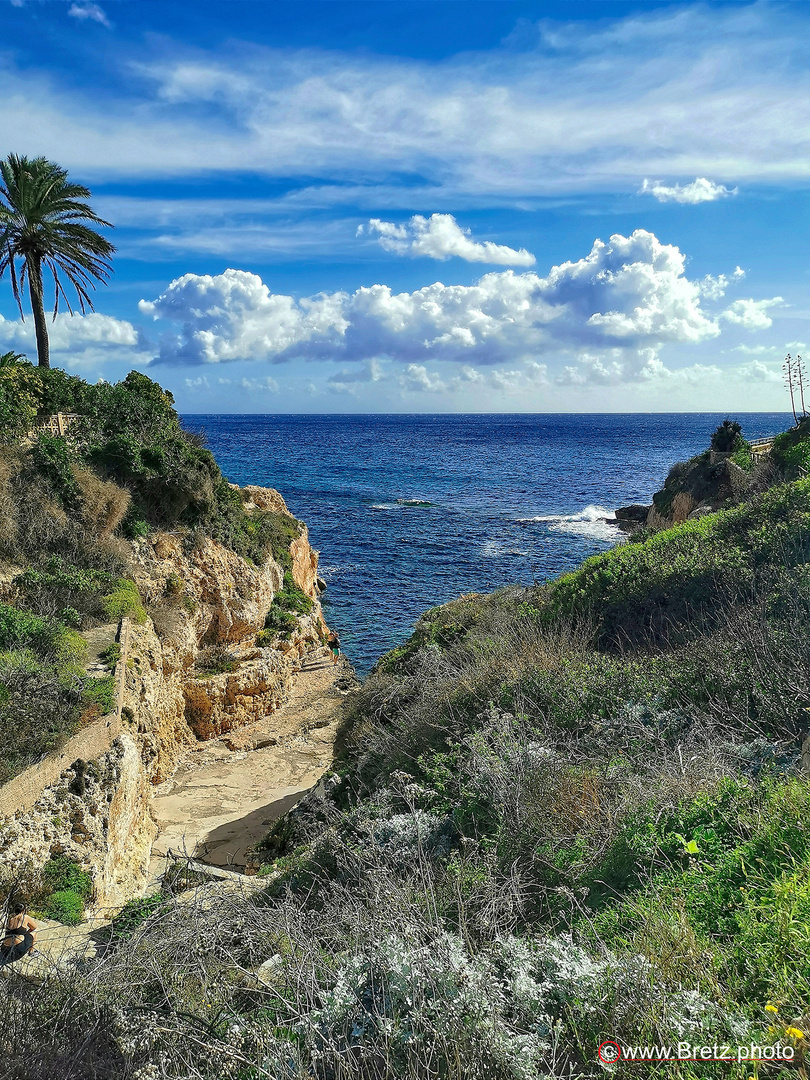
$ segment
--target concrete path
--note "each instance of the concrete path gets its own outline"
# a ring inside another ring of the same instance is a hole
[[[335,668],[325,648],[312,653],[293,680],[289,701],[262,721],[203,744],[182,759],[173,777],[155,788],[152,806],[160,831],[153,848],[153,875],[161,873],[168,850],[193,856],[217,866],[241,869],[245,867],[247,849],[260,840],[272,824],[297,802],[329,766],[345,691],[335,686],[336,677],[346,679],[347,667],[341,662]]]

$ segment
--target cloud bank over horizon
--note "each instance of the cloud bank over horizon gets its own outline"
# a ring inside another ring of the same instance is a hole
[[[651,232],[637,229],[629,238],[616,233],[606,242],[596,239],[586,257],[553,266],[545,276],[508,270],[487,273],[472,285],[448,285],[438,282],[400,294],[382,284],[300,298],[272,293],[258,275],[234,268],[217,275],[186,274],[174,280],[154,301],[141,300],[141,313],[179,328],[163,333],[155,363],[166,365],[211,365],[242,361],[282,363],[295,359],[363,363],[386,360],[405,366],[406,376],[430,391],[429,379],[421,374],[426,360],[459,363],[472,370],[509,362],[537,361],[539,357],[580,359],[589,379],[634,382],[652,377],[664,370],[657,351],[667,344],[695,344],[719,337],[724,319],[752,331],[771,325],[767,310],[782,300],[737,299],[726,309],[710,313],[701,305],[705,295],[717,302],[744,274],[739,268],[731,275],[693,282],[685,275],[685,257],[676,246],[663,244]],[[337,381],[347,384],[352,380],[346,375]]]

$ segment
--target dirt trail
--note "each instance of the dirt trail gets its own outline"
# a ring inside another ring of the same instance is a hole
[[[153,873],[158,874],[169,851],[191,855],[214,865],[242,869],[247,849],[315,783],[330,764],[341,709],[346,693],[335,685],[336,677],[345,680],[349,670],[342,660],[335,668],[325,649],[311,653],[294,679],[288,702],[262,721],[207,742],[185,756],[172,778],[155,788],[152,810],[160,830],[153,848]]]

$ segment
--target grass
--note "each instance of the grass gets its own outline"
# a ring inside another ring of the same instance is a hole
[[[547,585],[463,597],[424,614],[411,638],[381,660],[360,691],[349,697],[339,757],[330,776],[272,828],[262,845],[264,890],[249,901],[230,894],[139,904],[104,962],[60,977],[40,988],[35,1011],[9,993],[2,999],[12,1078],[66,1074],[67,1065],[88,1075],[136,1075],[158,1061],[166,1078],[275,1075],[353,1080],[526,1080],[605,1076],[596,1049],[608,1038],[630,1045],[789,1043],[806,1065],[810,1031],[810,794],[800,763],[810,701],[810,482],[800,480],[778,486],[737,506],[616,549]],[[751,1066],[663,1063],[652,1072],[621,1063],[612,1073],[618,1080],[651,1074],[668,1080],[747,1079]],[[295,618],[303,601],[285,585],[277,614]]]

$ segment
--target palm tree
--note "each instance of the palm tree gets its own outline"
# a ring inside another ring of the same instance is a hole
[[[69,312],[74,314],[62,278],[67,280],[75,289],[82,313],[93,307],[88,291],[100,280],[106,281],[112,270],[109,260],[115,249],[111,243],[85,223],[110,227],[109,223],[97,216],[86,202],[91,196],[90,190],[68,180],[66,170],[43,157],[31,159],[12,154],[0,162],[0,278],[9,270],[14,297],[24,320],[21,293],[27,280],[35,327],[39,367],[50,368],[48,332],[44,306],[43,266],[49,270],[55,285],[54,319],[58,311],[61,297]]]

